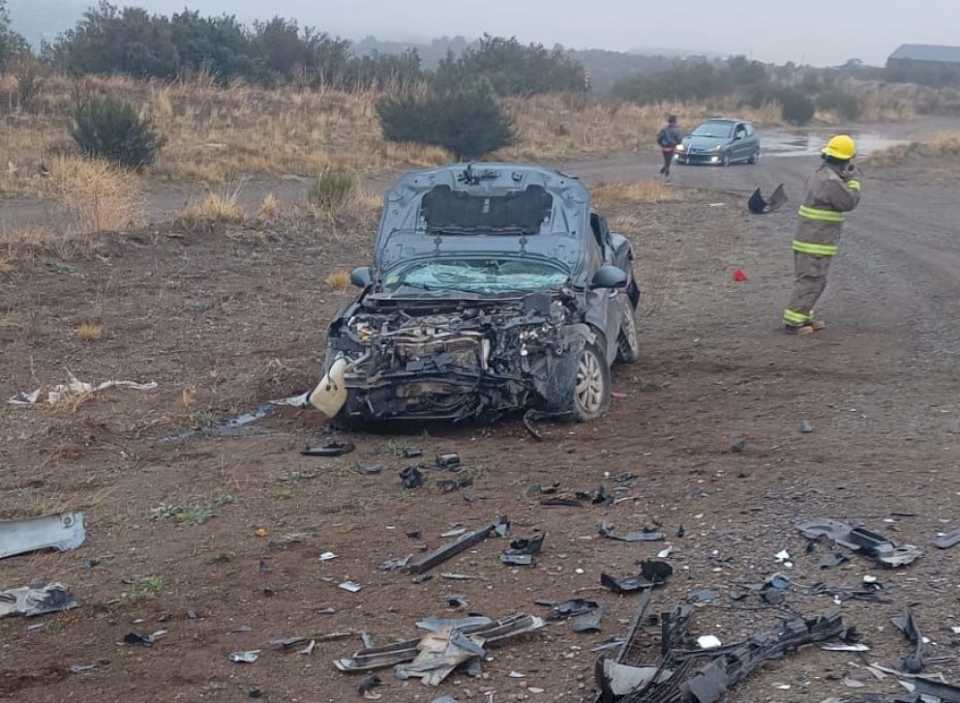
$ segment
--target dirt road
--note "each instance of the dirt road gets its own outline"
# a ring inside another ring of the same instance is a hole
[[[562,623],[491,652],[481,679],[455,674],[436,691],[383,674],[383,700],[428,702],[445,691],[460,701],[510,700],[589,701],[596,644],[625,630],[637,599],[596,589],[601,571],[625,577],[666,545],[615,543],[596,534],[602,519],[623,530],[660,523],[671,545],[674,576],[655,596],[654,612],[665,611],[696,589],[714,588],[722,597],[696,613],[692,630],[731,642],[775,625],[778,611],[726,598],[736,588],[784,571],[796,584],[786,601],[799,612],[814,614],[834,606],[832,597],[807,595],[805,588],[817,582],[856,591],[869,573],[883,584],[882,602],[846,601],[842,613],[873,649],[864,655],[806,649],[765,667],[729,695],[731,703],[816,701],[849,694],[844,677],[864,682],[853,694],[899,692],[894,679],[877,680],[862,668],[868,661],[896,665],[908,646],[888,620],[911,604],[938,662],[928,667],[958,682],[960,552],[935,550],[928,542],[960,521],[960,344],[956,177],[960,164],[913,164],[865,175],[863,205],[850,219],[827,294],[818,311],[831,326],[812,338],[786,338],[778,327],[791,276],[792,209],[759,218],[745,213],[739,193],[784,182],[795,204],[814,158],[768,158],[758,168],[677,169],[677,186],[695,185],[682,202],[612,208],[613,223],[632,238],[645,288],[642,361],[615,371],[615,401],[609,417],[588,425],[545,425],[546,443],[535,443],[515,420],[488,427],[434,427],[404,435],[354,435],[355,453],[333,460],[301,457],[298,449],[323,437],[316,415],[284,409],[235,436],[203,435],[170,443],[162,439],[311,385],[323,346],[323,324],[351,294],[324,285],[326,275],[364,260],[371,222],[304,223],[231,232],[182,233],[162,228],[116,239],[89,261],[26,261],[0,276],[0,397],[65,380],[65,367],[83,379],[157,380],[158,392],[110,390],[73,408],[0,410],[0,516],[8,518],[68,508],[84,509],[90,524],[88,542],[76,552],[15,557],[2,562],[5,589],[43,578],[68,583],[81,605],[72,611],[34,621],[12,618],[0,621],[0,695],[20,701],[244,700],[255,687],[270,701],[341,701],[354,699],[356,679],[336,672],[331,662],[360,648],[359,635],[318,644],[310,657],[269,648],[280,637],[366,631],[380,644],[414,636],[423,615],[545,613],[533,601],[587,595],[609,608],[600,634],[575,635]],[[450,525],[480,526],[500,513],[510,516],[515,536],[545,530],[545,550],[534,569],[509,569],[497,561],[504,541],[491,539],[448,563],[426,584],[376,565],[439,544]],[[891,572],[858,557],[835,569],[819,570],[823,547],[809,555],[793,521],[819,515],[854,521],[926,550],[921,561]],[[397,478],[405,446],[461,452],[475,501],[437,489],[434,473],[424,488],[405,491]],[[635,473],[611,507],[544,508],[528,486],[560,482],[561,491],[615,489],[623,472]],[[625,160],[576,166],[588,182],[649,176],[648,165]],[[93,318],[105,325],[102,339],[84,344],[73,333],[74,324]],[[167,632],[151,649],[119,644],[128,632]],[[230,651],[264,649],[255,665],[233,664]],[[356,462],[384,464],[383,474],[363,477],[352,470]],[[468,608],[448,610],[449,594],[464,595]],[[336,587],[348,578],[364,586],[354,595]],[[649,627],[650,658],[656,658],[658,628]],[[443,579],[441,571],[480,577],[466,582]],[[790,569],[773,557],[784,548],[792,555]],[[731,438],[746,440],[744,452],[730,452]],[[732,282],[734,268],[746,271],[748,283]],[[78,663],[96,670],[71,674]]]

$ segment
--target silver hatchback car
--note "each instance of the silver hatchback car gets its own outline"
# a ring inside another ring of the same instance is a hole
[[[740,162],[754,164],[760,160],[760,142],[752,124],[741,120],[726,118],[711,118],[701,124],[686,137],[676,149],[676,159],[681,164],[701,164],[725,166]]]

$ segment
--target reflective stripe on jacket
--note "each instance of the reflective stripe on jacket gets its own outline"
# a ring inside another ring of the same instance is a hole
[[[844,178],[835,167],[825,163],[817,171],[809,182],[806,196],[798,212],[800,221],[792,247],[795,252],[819,256],[832,256],[836,254],[837,248],[844,221],[844,213],[854,210],[860,202],[861,182],[857,176]]]

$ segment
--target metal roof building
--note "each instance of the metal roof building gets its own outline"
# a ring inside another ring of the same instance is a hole
[[[960,65],[960,47],[916,44],[904,44],[890,56],[890,61],[905,61],[935,63],[956,64]]]

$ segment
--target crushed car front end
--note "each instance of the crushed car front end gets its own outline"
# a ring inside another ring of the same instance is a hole
[[[348,396],[340,416],[364,421],[492,419],[525,408],[538,408],[550,413],[563,413],[564,389],[575,369],[570,365],[577,348],[590,340],[590,329],[576,322],[575,297],[536,293],[508,300],[395,301],[369,296],[351,307],[331,325],[328,340],[328,358],[346,360],[343,382]]]

